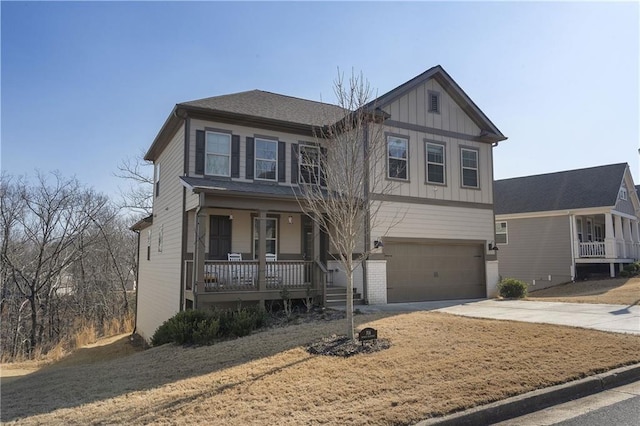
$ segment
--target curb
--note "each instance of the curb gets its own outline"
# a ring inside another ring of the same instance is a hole
[[[415,426],[428,426],[437,425],[441,426],[456,425],[489,425],[534,412],[556,405],[640,380],[640,363],[612,370],[582,379],[530,392],[500,401],[442,417],[432,418],[421,421]]]

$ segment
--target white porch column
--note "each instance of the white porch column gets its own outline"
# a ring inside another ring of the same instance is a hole
[[[626,258],[630,258],[634,257],[633,253],[634,253],[633,241],[632,237],[631,224],[631,220],[628,218],[622,218],[623,226],[623,246],[625,254],[624,257]]]
[[[632,244],[634,249],[633,255],[636,260],[640,259],[640,237],[639,228],[640,222],[637,220],[632,220],[631,223],[631,230]]]
[[[570,215],[570,228],[572,233],[571,237],[573,241],[573,254],[572,265],[576,259],[580,257],[580,242],[578,238],[577,225],[576,215]]]
[[[605,213],[605,258],[615,258],[616,254],[615,252],[616,248],[614,231],[613,222],[613,218],[611,213]]]
[[[615,233],[616,257],[619,258],[625,257],[625,247],[624,242],[622,221],[622,217],[618,215],[614,215],[615,227],[614,226]]]

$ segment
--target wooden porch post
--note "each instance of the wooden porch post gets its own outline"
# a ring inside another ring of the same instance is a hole
[[[258,269],[258,291],[262,292],[266,290],[265,272],[266,268],[266,220],[267,216],[265,210],[259,210],[258,215],[258,227],[259,231],[258,248],[258,253],[257,253],[259,262]],[[263,297],[261,297],[260,303],[263,307],[265,302]]]
[[[201,192],[200,195],[199,206],[196,211],[195,224],[194,260],[193,269],[193,284],[192,286],[194,297],[193,309],[198,309],[198,288],[204,286],[204,270],[205,252],[206,248],[205,244],[206,236],[206,220],[207,216],[203,211],[203,207],[205,195]]]

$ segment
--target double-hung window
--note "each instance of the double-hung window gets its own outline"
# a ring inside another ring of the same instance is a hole
[[[266,232],[265,237],[266,245],[266,249],[265,253],[277,254],[277,218],[272,218],[268,217],[270,218],[265,218]],[[254,248],[254,258],[258,258],[259,246],[259,228],[261,219],[256,217],[254,220],[254,228],[253,232]]]
[[[464,187],[479,188],[479,178],[478,155],[478,151],[474,149],[470,149],[462,148],[461,151],[462,185]]]
[[[508,242],[508,237],[507,222],[496,222],[495,227],[495,243],[498,244],[507,244]]]
[[[619,198],[622,200],[626,200],[628,199],[627,195],[627,191],[626,188],[622,187],[621,187],[619,191]]]
[[[278,151],[278,141],[255,138],[255,179],[264,180],[276,181],[277,177]]]
[[[299,145],[299,184],[316,184],[319,182],[320,174],[320,152],[319,147],[308,145]]]
[[[213,132],[206,132],[205,165],[205,174],[213,176],[230,176],[231,152],[231,135],[229,134]]]
[[[387,163],[388,178],[397,179],[408,180],[408,139],[395,136],[387,136]]]
[[[428,183],[445,184],[445,145],[426,142],[426,179]]]

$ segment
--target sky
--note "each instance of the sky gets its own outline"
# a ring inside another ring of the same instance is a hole
[[[640,10],[638,2],[606,3],[578,2],[231,2],[1,2],[1,138],[0,165],[3,172],[18,175],[57,170],[113,197],[127,184],[113,175],[122,160],[144,154],[176,103],[253,89],[258,89],[314,100],[333,102],[332,84],[339,70],[362,72],[379,96],[439,63],[508,139],[494,149],[494,177],[499,179],[624,162],[629,163],[635,184],[640,184],[640,86]]]

